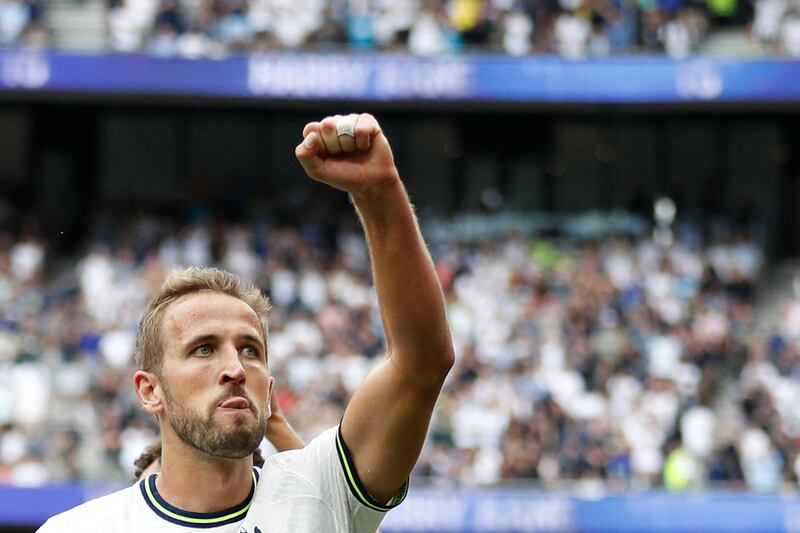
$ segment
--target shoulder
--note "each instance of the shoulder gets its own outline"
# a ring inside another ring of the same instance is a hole
[[[310,442],[303,449],[284,452],[271,456],[264,465],[265,473],[272,483],[277,478],[302,480],[301,486],[313,487],[325,494],[336,492],[346,494],[360,505],[379,512],[385,512],[400,504],[406,496],[408,485],[404,484],[396,496],[388,503],[376,501],[368,492],[362,483],[347,445],[342,437],[339,425],[324,431]],[[277,482],[272,487],[280,486]]]
[[[267,471],[272,467],[277,467],[283,470],[301,470],[310,469],[314,470],[318,469],[321,463],[327,463],[335,455],[338,426],[327,429],[318,436],[311,440],[304,448],[280,452],[268,457],[265,462],[263,470]]]
[[[39,529],[37,533],[51,533],[73,531],[92,531],[96,529],[93,527],[96,523],[99,531],[101,524],[106,524],[114,517],[120,517],[125,515],[132,498],[138,494],[138,484],[137,484],[104,496],[91,500],[52,517]]]

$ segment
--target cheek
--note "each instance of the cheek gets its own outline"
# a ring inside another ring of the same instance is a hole
[[[186,364],[173,366],[168,373],[164,374],[169,376],[169,380],[162,380],[164,390],[174,401],[186,406],[191,406],[198,403],[198,401],[202,396],[204,390],[210,389],[207,382],[211,374],[211,370],[207,364],[196,364],[188,363]]]
[[[257,394],[259,399],[266,401],[269,390],[269,373],[262,367],[255,368],[252,368],[250,372],[248,372],[248,381],[254,394]]]

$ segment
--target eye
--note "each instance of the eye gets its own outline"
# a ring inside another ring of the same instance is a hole
[[[258,358],[259,356],[259,351],[255,346],[251,345],[246,345],[241,350],[244,355],[249,357]]]
[[[208,344],[204,344],[195,348],[192,352],[192,354],[200,356],[207,356],[211,355],[212,351],[212,347]]]

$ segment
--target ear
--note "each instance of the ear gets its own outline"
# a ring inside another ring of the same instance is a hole
[[[274,383],[274,378],[270,375],[268,383],[268,393],[266,405],[266,413],[265,411],[266,418],[272,417],[272,395],[274,391],[273,389]]]
[[[162,391],[160,382],[155,374],[139,370],[135,373],[134,378],[135,388],[141,404],[144,410],[148,413],[156,415],[160,414],[163,410]]]

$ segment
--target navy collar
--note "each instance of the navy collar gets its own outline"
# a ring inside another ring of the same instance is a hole
[[[160,495],[156,487],[156,479],[159,474],[153,474],[140,481],[140,489],[146,503],[159,517],[172,523],[187,527],[198,528],[210,528],[239,522],[244,518],[250,507],[260,475],[257,469],[253,467],[251,489],[244,501],[237,505],[219,512],[211,513],[201,513],[185,511],[170,504]]]

